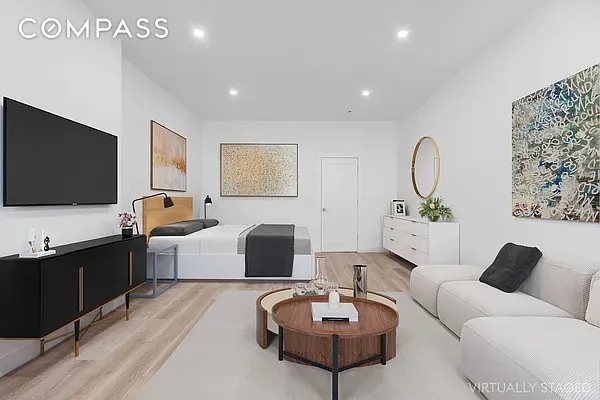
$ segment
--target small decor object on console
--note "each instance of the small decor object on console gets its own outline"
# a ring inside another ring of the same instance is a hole
[[[33,227],[29,229],[28,242],[30,253],[35,253],[36,251],[36,237],[37,239],[36,231],[35,227]]]
[[[44,239],[44,251],[48,251],[50,250],[49,245],[50,241],[50,237],[49,236],[45,236]]]
[[[49,242],[49,238],[45,234],[43,229],[41,237],[46,245],[42,249],[41,242],[38,248],[36,228],[32,227],[29,231],[28,240],[28,245],[29,251],[25,253],[20,253],[19,256],[21,258],[37,258],[49,255],[55,254],[57,250],[50,250],[48,246]],[[48,242],[45,240],[48,239]]]
[[[443,204],[443,198],[439,197],[430,197],[420,204],[419,213],[420,217],[425,217],[432,222],[436,222],[440,220],[448,220],[452,218],[453,214],[451,209]]]
[[[392,215],[395,216],[407,216],[405,202],[404,200],[393,200],[391,206],[392,210]]]
[[[133,236],[133,228],[136,223],[136,214],[134,213],[125,212],[119,214],[120,222],[120,227],[122,231],[122,238],[128,238]]]

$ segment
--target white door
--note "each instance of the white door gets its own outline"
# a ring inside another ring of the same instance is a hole
[[[358,248],[358,158],[348,157],[323,157],[321,161],[321,189],[322,197],[321,201],[322,209],[322,252],[356,252]]]

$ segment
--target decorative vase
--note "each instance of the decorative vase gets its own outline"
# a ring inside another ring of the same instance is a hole
[[[340,305],[340,296],[338,292],[336,291],[331,291],[328,296],[328,300],[329,308],[332,309],[339,309]]]
[[[360,298],[367,298],[367,265],[353,265],[354,274],[353,277],[353,296]]]
[[[430,222],[435,222],[439,221],[440,217],[441,216],[438,215],[434,216],[429,216],[428,218]]]
[[[133,235],[133,227],[122,227],[122,238],[131,238]]]

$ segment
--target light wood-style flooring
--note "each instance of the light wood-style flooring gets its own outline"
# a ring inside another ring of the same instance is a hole
[[[46,352],[45,356],[37,358],[0,379],[0,399],[89,400],[133,400],[139,397],[146,383],[160,367],[221,292],[231,290],[266,290],[289,287],[290,283],[214,282],[180,282],[156,299],[132,299],[129,322],[124,319],[124,308],[120,307],[108,315],[106,320],[90,328],[81,341],[81,352],[79,357],[74,357],[72,339],[68,339]],[[410,267],[397,258],[391,258],[382,253],[324,253],[325,261],[324,274],[331,281],[347,287],[352,287],[353,264],[368,264],[368,289],[372,291],[408,291]]]

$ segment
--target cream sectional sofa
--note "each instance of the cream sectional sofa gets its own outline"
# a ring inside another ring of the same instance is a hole
[[[427,265],[413,268],[410,284],[412,297],[460,338],[462,373],[489,399],[553,399],[600,400],[600,328],[584,321],[592,278],[600,279],[599,268],[581,268],[562,265],[542,259],[519,290],[513,293],[506,293],[478,281],[484,268],[476,266]]]

